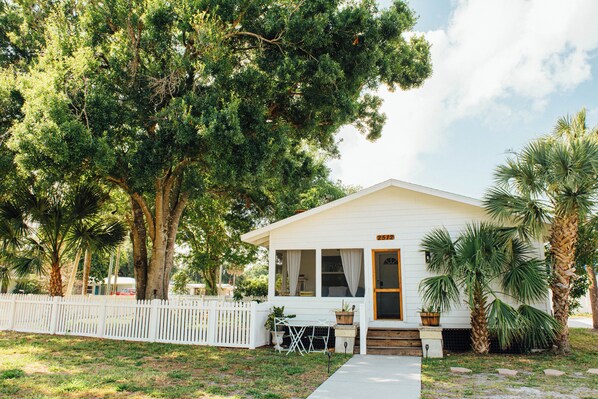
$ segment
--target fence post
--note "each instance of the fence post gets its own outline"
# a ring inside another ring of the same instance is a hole
[[[16,315],[16,309],[17,295],[13,295],[11,299],[11,304],[9,317],[8,330],[14,330]]]
[[[257,325],[257,302],[252,300],[250,310],[250,327],[249,332],[250,330],[249,343],[249,349],[256,349],[257,333],[258,332]]]
[[[57,296],[53,296],[52,299],[51,315],[50,322],[50,329],[49,333],[51,334],[55,334],[57,329],[57,323],[59,311],[58,312],[60,298],[62,297]]]
[[[161,300],[157,299],[153,299],[151,303],[150,319],[149,334],[149,338],[151,342],[155,342],[157,338],[158,322],[158,307],[161,301]]]
[[[209,301],[208,320],[208,330],[207,345],[214,346],[216,342],[217,330],[217,322],[218,314],[217,305],[217,301]]]
[[[107,298],[104,298],[100,306],[100,310],[99,314],[98,323],[97,335],[99,338],[103,338],[105,334],[105,330],[107,313]]]

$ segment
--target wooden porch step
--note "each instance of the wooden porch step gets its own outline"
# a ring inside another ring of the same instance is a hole
[[[390,329],[368,329],[367,338],[370,339],[419,339],[419,330]]]
[[[368,354],[377,355],[383,355],[406,356],[422,356],[422,347],[417,348],[409,347],[408,348],[402,347],[387,348],[377,347],[370,347],[368,344],[367,352]]]
[[[368,339],[367,344],[368,348],[373,347],[390,347],[388,348],[397,347],[417,347],[421,348],[422,344],[420,339]]]

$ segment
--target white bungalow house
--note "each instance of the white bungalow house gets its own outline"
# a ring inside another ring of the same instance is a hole
[[[285,306],[285,312],[306,320],[334,319],[333,308],[339,308],[342,300],[356,305],[365,315],[356,315],[357,320],[367,323],[366,328],[416,329],[420,324],[419,311],[422,305],[418,288],[420,281],[429,275],[426,270],[426,254],[421,252],[420,244],[425,234],[438,227],[445,226],[451,234],[457,235],[466,223],[488,219],[479,200],[443,191],[395,180],[388,180],[343,198],[244,234],[241,238],[245,242],[265,247],[269,249],[269,285],[268,302],[276,306]],[[470,328],[469,312],[464,305],[442,316],[441,323],[444,328]],[[537,307],[550,312],[549,297]],[[537,244],[538,256],[543,256],[542,246]]]

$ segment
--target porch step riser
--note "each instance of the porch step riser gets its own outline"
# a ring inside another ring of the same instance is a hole
[[[367,347],[417,347],[421,348],[422,344],[420,339],[367,339]]]
[[[367,351],[368,354],[377,355],[384,355],[407,356],[422,356],[422,348],[384,348],[374,347],[372,348],[368,346]]]
[[[367,339],[367,353],[377,355],[413,356],[422,356],[422,344],[420,339],[418,330],[407,330],[391,329],[373,328],[368,330]],[[359,353],[360,349],[360,336],[357,335],[355,343],[354,353]]]
[[[368,339],[419,339],[419,331],[403,330],[369,330],[367,335]]]

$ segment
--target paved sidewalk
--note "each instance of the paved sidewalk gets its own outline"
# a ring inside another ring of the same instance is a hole
[[[590,317],[570,317],[568,320],[568,326],[571,328],[593,328],[592,318]]]
[[[377,398],[419,399],[421,390],[421,357],[365,355],[355,355],[309,396],[308,399],[340,399]]]

